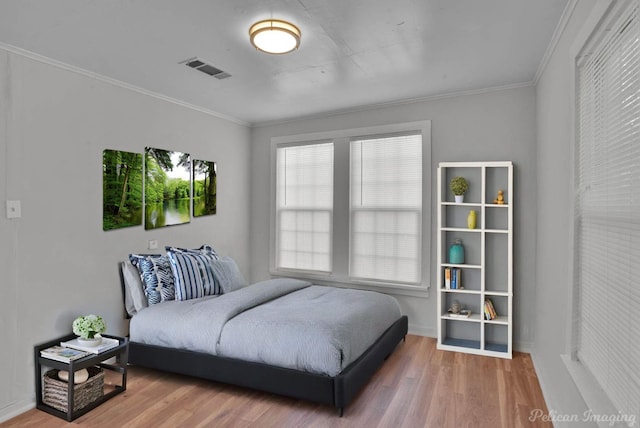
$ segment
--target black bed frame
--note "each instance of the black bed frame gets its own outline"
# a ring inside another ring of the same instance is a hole
[[[402,316],[369,348],[355,361],[339,374],[333,377],[311,373],[264,364],[244,361],[184,350],[130,342],[129,355],[129,363],[135,365],[254,389],[291,397],[335,406],[342,417],[345,408],[356,396],[396,347],[406,336],[408,329],[408,316]]]

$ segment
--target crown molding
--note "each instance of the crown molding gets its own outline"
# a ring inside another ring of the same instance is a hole
[[[340,115],[363,112],[372,110],[435,101],[445,99],[484,94],[512,89],[516,89],[534,86],[535,82],[526,82],[471,90],[452,92],[421,97],[367,105],[344,109],[335,110],[309,115],[286,119],[252,123],[251,128],[258,128],[279,125],[314,119],[321,119]]]
[[[91,78],[119,87],[174,104],[243,126],[258,128],[278,125],[314,119],[326,118],[345,114],[356,113],[385,108],[421,103],[466,96],[478,95],[507,90],[534,86],[538,80],[527,82],[471,90],[459,91],[401,100],[372,104],[350,108],[327,111],[320,113],[285,119],[252,123],[235,118],[149,90],[133,85],[50,58],[24,49],[0,42],[0,48],[8,52],[61,69]],[[577,0],[570,0],[574,8]]]
[[[245,121],[232,117],[183,101],[121,81],[59,61],[53,59],[0,41],[0,49],[42,63],[61,69],[106,83],[164,101],[202,113],[240,125],[249,127],[251,124]]]

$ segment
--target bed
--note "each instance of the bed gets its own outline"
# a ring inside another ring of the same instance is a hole
[[[401,315],[398,304],[391,296],[373,292],[315,285],[305,281],[281,278],[257,283],[222,294],[180,301],[167,301],[149,306],[130,318],[129,364],[221,382],[333,406],[338,409],[339,416],[408,333],[408,318]]]

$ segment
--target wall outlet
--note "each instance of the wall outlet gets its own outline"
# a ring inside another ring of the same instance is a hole
[[[148,249],[149,249],[153,250],[158,248],[158,241],[156,240],[149,240],[148,243]]]
[[[20,200],[7,200],[6,203],[6,215],[8,219],[19,218],[21,217],[21,204]]]

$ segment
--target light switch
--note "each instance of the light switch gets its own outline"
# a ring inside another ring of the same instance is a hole
[[[148,243],[148,249],[152,249],[151,250],[159,248],[158,247],[158,241],[156,240],[149,240]]]
[[[6,203],[6,215],[8,219],[19,218],[21,217],[21,204],[20,200],[7,200]]]

